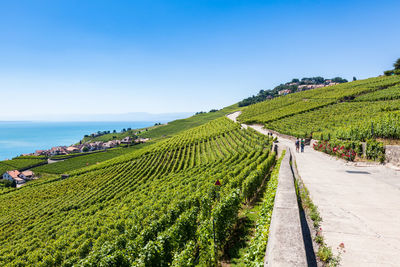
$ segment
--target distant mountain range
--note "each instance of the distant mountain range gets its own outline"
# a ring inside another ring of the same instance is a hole
[[[21,121],[19,120],[30,121],[139,121],[162,122],[166,122],[178,119],[186,118],[194,114],[194,112],[187,112],[165,113],[156,114],[143,112],[130,112],[132,113],[112,114],[72,114],[64,115],[52,114],[25,116],[22,118],[14,117],[7,120],[5,118],[1,118],[2,121]]]

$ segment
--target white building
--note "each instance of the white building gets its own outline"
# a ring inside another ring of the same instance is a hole
[[[7,172],[3,174],[3,179],[6,179],[11,181],[15,181],[17,185],[18,184],[22,184],[26,182],[25,181],[22,177],[21,179],[20,175],[21,173],[17,170],[12,170],[14,171],[7,171]]]
[[[25,180],[30,180],[34,178],[34,173],[32,171],[28,170],[25,171],[21,172],[23,173],[20,173],[19,177],[24,179]]]

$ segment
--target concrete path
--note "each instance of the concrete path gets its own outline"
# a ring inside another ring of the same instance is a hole
[[[356,166],[334,158],[320,152],[315,151],[307,146],[304,153],[295,153],[296,160],[299,173],[304,183],[309,190],[313,203],[317,205],[323,220],[321,227],[326,242],[336,254],[340,242],[344,244],[344,252],[341,256],[341,266],[400,266],[400,172],[383,166]],[[279,142],[294,148],[294,141],[278,138]],[[249,126],[263,133],[269,132],[258,126]]]

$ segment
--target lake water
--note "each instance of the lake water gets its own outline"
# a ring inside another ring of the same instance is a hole
[[[155,122],[0,122],[0,160],[10,159],[21,154],[30,153],[34,152],[39,149],[48,149],[54,146],[69,145],[76,143],[83,138],[84,134],[90,134],[99,131],[112,131],[115,129],[118,133],[124,128],[130,128],[135,129],[153,126]]]

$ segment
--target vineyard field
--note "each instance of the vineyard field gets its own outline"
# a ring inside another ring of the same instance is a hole
[[[141,144],[126,148],[116,148],[94,153],[88,153],[74,157],[68,158],[64,160],[58,162],[37,167],[32,170],[39,173],[60,174],[88,166],[102,162],[122,155],[131,153],[146,146],[148,144]]]
[[[400,104],[399,100],[400,92],[400,76],[390,76],[388,77],[379,77],[310,90],[276,98],[272,100],[263,102],[250,106],[239,116],[239,120],[249,123],[263,123],[266,128],[285,134],[301,137],[312,137],[316,139],[337,138],[343,139],[360,140],[376,137],[400,139]]]
[[[43,158],[36,158],[38,157],[31,158],[19,157],[21,158],[16,158],[11,160],[1,161],[0,164],[0,175],[3,175],[4,172],[17,169],[17,170],[26,169],[33,166],[43,163],[45,163],[47,160]]]
[[[252,196],[270,171],[275,162],[275,153],[271,152],[271,139],[252,130],[241,129],[239,125],[226,118],[220,118],[180,133],[172,137],[101,163],[71,171],[68,179],[52,178],[45,182],[32,184],[0,195],[0,266],[29,265],[58,266],[82,265],[87,266],[164,266],[213,265],[219,256],[218,252],[225,244],[236,222],[240,205]],[[221,187],[213,185],[217,179],[222,183]],[[213,224],[215,232],[215,245],[213,239]]]

